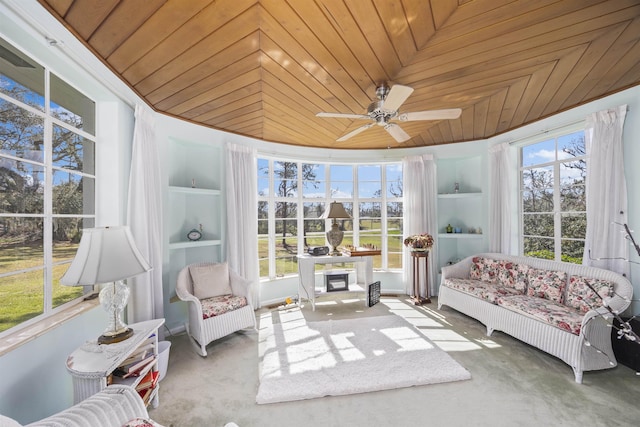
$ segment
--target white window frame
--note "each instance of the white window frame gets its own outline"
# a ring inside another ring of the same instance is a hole
[[[92,219],[95,225],[98,195],[97,194],[98,182],[95,169],[93,174],[69,169],[53,165],[53,137],[54,125],[70,131],[94,143],[94,166],[96,162],[98,138],[94,135],[56,118],[51,115],[51,77],[53,71],[32,55],[26,52],[17,46],[12,45],[44,68],[44,111],[32,107],[18,100],[0,92],[0,99],[13,104],[43,119],[44,153],[44,162],[39,162],[6,154],[0,153],[0,157],[25,163],[34,164],[43,168],[45,181],[43,197],[44,208],[42,214],[6,213],[0,212],[0,217],[17,218],[43,218],[43,265],[4,273],[0,273],[0,278],[16,275],[33,271],[43,271],[43,309],[42,313],[5,330],[0,332],[0,338],[8,336],[18,331],[33,325],[83,301],[86,295],[95,289],[91,286],[84,286],[83,295],[53,308],[53,267],[71,263],[71,260],[53,262],[53,218],[84,218]],[[86,178],[94,179],[94,187],[93,214],[53,214],[53,189],[52,180],[54,171],[61,171]],[[56,73],[57,77],[95,103],[93,99],[61,76]],[[97,107],[93,119],[95,124],[97,116]]]
[[[543,135],[529,138],[518,144],[518,178],[519,228],[518,232],[519,248],[519,255],[526,256],[524,252],[524,243],[525,237],[530,237],[524,235],[524,217],[527,213],[524,212],[524,205],[523,196],[524,190],[522,176],[524,170],[536,168],[553,167],[554,180],[553,185],[553,210],[554,232],[553,240],[554,244],[554,261],[561,261],[562,251],[562,247],[561,224],[562,214],[572,213],[572,211],[563,211],[560,209],[561,205],[560,194],[560,165],[569,161],[584,160],[588,164],[588,157],[586,154],[582,156],[572,157],[569,159],[558,159],[558,139],[564,136],[584,130],[584,125],[581,123],[568,126],[564,126],[556,129]],[[530,166],[523,166],[523,148],[528,146],[547,141],[552,139],[555,141],[555,152],[556,156],[555,160]],[[567,240],[585,240],[583,239],[564,239]],[[589,184],[585,183],[585,188]],[[586,211],[580,213],[586,213]]]
[[[269,167],[269,182],[270,188],[267,196],[257,196],[258,202],[268,202],[268,218],[269,276],[260,276],[261,280],[273,280],[283,276],[276,276],[276,267],[275,246],[277,238],[275,234],[275,202],[290,201],[298,203],[297,216],[298,233],[304,228],[304,202],[314,201],[325,202],[325,208],[333,201],[352,203],[353,209],[353,242],[355,246],[359,245],[360,234],[357,226],[359,219],[359,203],[368,202],[381,203],[381,254],[382,266],[376,270],[389,271],[401,271],[403,267],[388,269],[387,202],[403,202],[402,197],[387,197],[386,176],[386,165],[393,164],[401,165],[401,161],[385,162],[340,163],[336,162],[328,163],[311,160],[285,159],[259,153],[257,157],[268,161]],[[297,164],[298,170],[298,190],[295,198],[276,197],[274,185],[274,161],[292,162]],[[303,198],[302,164],[310,164],[325,165],[325,198]],[[381,166],[381,198],[359,198],[358,193],[358,166],[369,166],[372,165]],[[331,182],[330,169],[331,165],[347,165],[353,167],[353,198],[348,198],[331,197]],[[297,249],[299,254],[305,253],[304,240],[301,235],[298,235]],[[326,219],[325,224],[325,230],[329,230],[331,226],[331,219]],[[285,277],[297,274],[292,274]]]

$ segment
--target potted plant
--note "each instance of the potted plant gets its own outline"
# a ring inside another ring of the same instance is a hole
[[[410,248],[414,251],[427,251],[433,247],[434,241],[433,237],[427,233],[423,233],[419,234],[413,235],[407,237],[404,241],[404,245]]]

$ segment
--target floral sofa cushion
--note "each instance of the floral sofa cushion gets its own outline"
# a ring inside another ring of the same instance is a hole
[[[521,293],[525,292],[527,285],[527,277],[530,266],[522,264],[516,264],[510,261],[501,260],[499,265],[498,274],[498,282],[504,286],[514,288]]]
[[[603,299],[611,296],[613,291],[613,285],[611,282],[575,275],[569,278],[569,283],[565,299],[565,305],[576,309],[583,313],[596,308],[603,306]],[[592,290],[589,285],[593,288]]]
[[[543,270],[532,268],[530,268],[527,274],[528,287],[527,288],[527,295],[529,296],[542,298],[559,303],[563,303],[563,295],[567,280],[567,273],[562,271]]]
[[[445,280],[445,286],[455,289],[488,301],[495,305],[499,297],[522,294],[519,291],[512,287],[480,281],[475,279],[468,279],[453,278]]]
[[[583,318],[583,314],[577,310],[557,302],[548,299],[523,295],[500,297],[497,302],[500,306],[544,322],[556,327],[574,334],[579,335]]]
[[[236,296],[229,294],[223,295],[201,300],[203,315],[203,319],[221,315],[227,312],[238,309],[247,305],[247,301],[245,297],[241,296]]]
[[[473,279],[480,280],[484,282],[494,283],[498,281],[498,276],[500,268],[500,261],[482,257],[474,257],[472,260],[472,264],[470,272],[470,278]]]

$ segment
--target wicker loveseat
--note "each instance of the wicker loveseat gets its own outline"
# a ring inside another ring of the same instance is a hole
[[[150,418],[142,398],[134,388],[124,385],[111,385],[67,409],[43,419],[27,425],[24,427],[164,427]],[[0,427],[23,427],[20,423],[10,418],[0,415]],[[238,427],[237,423],[229,422],[223,427]]]
[[[581,383],[584,371],[607,369],[617,365],[611,342],[610,314],[603,305],[603,297],[611,309],[621,313],[629,306],[633,291],[631,283],[624,277],[611,271],[575,264],[493,253],[484,253],[466,258],[455,264],[443,268],[438,298],[438,307],[448,306],[474,318],[486,325],[488,336],[495,330],[501,331],[559,358],[573,369],[576,382]],[[597,292],[597,296],[587,285],[587,281]]]
[[[108,427],[137,426],[141,425],[163,427],[149,419],[149,415],[142,399],[134,388],[122,385],[111,385],[92,396],[65,410],[46,418],[27,425],[27,427],[88,427]],[[22,425],[13,420],[0,415],[0,427],[17,427]]]

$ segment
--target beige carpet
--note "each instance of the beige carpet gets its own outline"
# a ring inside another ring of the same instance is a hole
[[[415,327],[400,316],[390,315],[314,322],[305,320],[298,309],[292,309],[283,323],[276,323],[261,329],[259,352],[259,385],[256,402],[260,404],[281,402],[360,393],[447,382],[465,380],[471,377],[470,373],[446,353],[440,349]]]
[[[148,408],[152,419],[167,427],[221,427],[232,420],[241,427],[412,426],[532,427],[549,426],[577,427],[594,426],[623,427],[637,425],[640,418],[640,382],[634,371],[622,365],[609,370],[585,373],[583,385],[575,383],[572,370],[560,360],[498,332],[487,338],[484,325],[451,309],[437,310],[437,300],[425,306],[413,306],[407,296],[382,298],[374,307],[367,308],[361,295],[323,296],[314,312],[309,304],[297,312],[263,309],[257,312],[260,330],[302,316],[311,322],[333,319],[351,319],[395,314],[405,319],[472,373],[472,380],[262,405],[255,403],[259,382],[258,374],[259,360],[258,354],[259,334],[251,330],[233,334],[208,345],[209,357],[198,356],[186,333],[168,337],[172,342],[168,373],[161,383],[159,408]]]

